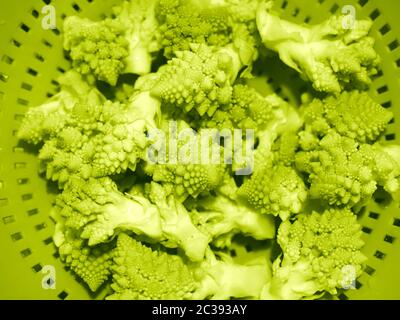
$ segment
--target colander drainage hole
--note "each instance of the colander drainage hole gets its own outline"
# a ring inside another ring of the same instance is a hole
[[[388,90],[388,86],[386,85],[383,86],[377,89],[377,92],[380,94],[386,93]]]
[[[32,254],[32,253],[31,249],[27,248],[23,250],[20,252],[20,253],[23,258],[25,258]]]
[[[367,264],[364,270],[365,272],[366,273],[371,276],[375,273],[375,269],[368,265]]]
[[[21,84],[21,88],[25,90],[30,91],[32,90],[32,85],[28,83],[24,82]]]
[[[22,30],[27,33],[28,32],[30,31],[30,27],[23,23],[20,25],[21,30]]]
[[[15,217],[14,215],[10,215],[10,216],[3,217],[3,222],[5,225],[8,224],[15,222]]]
[[[36,264],[32,266],[32,270],[36,273],[42,270],[42,265],[39,263]]]
[[[399,42],[396,40],[395,40],[388,45],[390,46],[388,46],[391,51],[393,51],[399,47]]]
[[[341,300],[348,300],[349,298],[343,293],[342,293],[338,295],[338,298]]]
[[[379,31],[381,34],[383,36],[388,33],[391,29],[390,25],[386,24],[384,26],[379,29]]]
[[[35,224],[35,229],[38,231],[40,231],[46,228],[47,224],[46,226],[46,223],[41,223],[36,225]]]
[[[27,71],[28,74],[34,77],[36,77],[38,75],[38,71],[35,70],[31,68],[28,68]]]
[[[73,9],[77,12],[80,12],[81,10],[81,9],[78,4],[74,3],[72,5]]]
[[[7,55],[3,55],[2,60],[4,63],[11,65],[14,61],[15,60],[11,57]]]
[[[387,109],[388,107],[389,109],[392,105],[391,101],[390,101],[383,103],[382,106]]]
[[[394,133],[392,134],[387,134],[385,137],[386,140],[388,141],[392,141],[396,139],[396,135]]]
[[[378,250],[374,253],[374,256],[378,259],[383,260],[385,258],[386,254]]]
[[[68,293],[66,291],[62,291],[62,292],[58,294],[58,298],[62,299],[60,300],[64,300],[68,297]]]
[[[28,216],[33,216],[39,213],[38,209],[36,208],[32,209],[31,209],[27,211]]]
[[[37,10],[33,9],[31,12],[31,13],[34,18],[38,18],[39,16],[39,12]]]
[[[370,18],[373,20],[376,20],[380,15],[381,14],[379,10],[377,9],[376,9],[370,14]]]
[[[396,218],[395,218],[393,222],[393,225],[397,227],[400,227],[400,219]]]
[[[390,235],[385,235],[384,240],[386,242],[391,244],[395,241],[395,237],[394,237]]]
[[[1,81],[5,83],[7,82],[9,77],[4,73],[0,72],[0,81]]]
[[[21,233],[22,232],[17,232],[12,234],[11,235],[11,239],[14,241],[18,241],[22,239],[23,237]]]
[[[370,211],[368,216],[372,219],[377,220],[379,218],[380,214],[375,212]]]
[[[12,39],[11,42],[11,44],[18,48],[19,46],[20,48],[21,44],[18,40],[14,39]]]
[[[332,14],[335,14],[339,8],[339,5],[335,3],[331,8],[330,11]]]
[[[362,227],[362,231],[367,234],[371,234],[372,233],[372,229],[368,227],[364,227],[366,226]]]
[[[53,241],[52,237],[49,237],[45,239],[44,238],[43,243],[46,245],[48,245],[52,243]]]
[[[47,40],[46,39],[42,39],[42,42],[46,47],[51,48],[52,48],[53,45]]]

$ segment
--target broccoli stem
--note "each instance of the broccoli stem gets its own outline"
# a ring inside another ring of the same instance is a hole
[[[135,46],[130,45],[129,54],[126,60],[126,65],[125,72],[130,73],[141,75],[145,75],[150,73],[151,71],[152,59],[151,55],[146,48],[143,47],[139,44]]]

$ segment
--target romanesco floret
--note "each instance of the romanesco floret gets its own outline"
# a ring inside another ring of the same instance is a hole
[[[275,118],[275,109],[278,108],[272,96],[266,97],[261,96],[256,90],[246,85],[240,84],[233,85],[232,97],[230,103],[219,107],[217,111],[213,114],[211,118],[203,118],[199,121],[203,127],[216,128],[221,130],[226,128],[239,129],[253,129],[262,128]]]
[[[120,75],[124,73],[132,73],[141,75],[150,73],[153,57],[160,49],[160,41],[159,26],[155,14],[156,0],[136,0],[134,1],[123,1],[120,5],[113,8],[113,17],[98,21],[94,21],[76,16],[66,17],[64,24],[64,49],[70,52],[74,68],[83,75],[89,76],[89,80],[102,80],[115,87]]]
[[[47,178],[59,182],[61,186],[75,173],[85,178],[92,177],[102,177],[122,172],[130,168],[134,169],[140,158],[144,156],[144,151],[149,142],[146,136],[146,131],[156,126],[156,120],[159,109],[159,102],[145,92],[134,95],[128,105],[106,100],[95,88],[79,96],[80,91],[76,91],[67,86],[63,86],[60,93],[44,104],[30,110],[27,114],[19,131],[19,138],[35,143],[44,142],[39,154],[43,171],[45,171]]]
[[[41,105],[37,107],[30,108],[26,113],[18,133],[18,138],[26,141],[32,144],[38,145],[50,137],[55,132],[59,132],[64,128],[67,118],[67,114],[81,99],[81,97],[85,97],[88,104],[94,104],[103,103],[104,99],[98,91],[94,89],[82,79],[81,75],[77,71],[70,70],[57,79],[61,87],[61,91]]]
[[[307,196],[307,190],[303,181],[294,169],[280,164],[275,165],[271,163],[266,159],[266,164],[260,168],[256,167],[251,177],[245,181],[238,191],[240,196],[244,198],[250,205],[263,214],[271,214],[275,216],[279,215],[282,220],[286,220],[293,214],[299,213]]]
[[[179,256],[149,248],[125,234],[120,234],[115,254],[113,272],[113,282],[111,286],[114,291],[107,299],[203,299],[258,298],[265,282],[270,278],[267,259],[259,259],[246,265],[235,264],[230,257],[221,254],[222,259],[218,259],[208,248],[206,259],[200,263],[189,263]]]
[[[295,161],[295,156],[297,151],[299,147],[299,138],[297,132],[283,132],[277,139],[273,144],[272,149],[274,156],[274,160],[279,163],[281,163],[286,166],[291,166]]]
[[[70,52],[74,68],[83,75],[92,76],[96,79],[104,81],[112,85],[116,85],[119,75],[125,70],[125,60],[128,56],[128,42],[124,37],[124,30],[121,25],[110,19],[108,19],[98,22],[93,22],[86,18],[82,18],[75,16],[70,16],[65,19],[64,26],[64,49]]]
[[[188,195],[192,197],[197,197],[200,193],[205,193],[216,188],[221,182],[224,170],[223,166],[210,164],[208,165],[195,164],[183,165],[179,164],[173,165],[168,164],[164,165],[155,165],[152,177],[154,181],[163,183],[161,184],[174,186],[175,192],[178,197],[185,197]]]
[[[214,48],[203,45],[193,45],[191,47],[192,51],[178,51],[174,53],[176,57],[170,60],[157,71],[157,80],[151,91],[152,95],[160,99],[173,108],[182,108],[186,113],[193,109],[197,111],[200,116],[207,114],[210,116],[222,105],[229,104],[232,94],[232,82],[235,80],[240,68],[240,62],[235,52],[228,48]]]
[[[160,128],[167,138],[159,143],[155,142],[148,154],[147,162],[144,169],[146,173],[152,177],[153,181],[159,182],[165,187],[173,189],[175,196],[183,201],[189,196],[195,198],[202,194],[206,194],[217,187],[221,184],[226,167],[223,162],[223,149],[216,141],[215,133],[211,131],[207,132],[203,130],[197,133],[194,132],[187,123],[183,121],[175,122],[176,126],[169,127],[169,121],[161,121]]]
[[[52,216],[56,223],[55,231],[53,239],[55,244],[58,248],[60,257],[71,270],[88,285],[91,291],[95,292],[99,289],[101,285],[107,281],[111,274],[111,269],[114,243],[101,244],[96,246],[89,246],[86,240],[81,239],[79,235],[80,231],[67,227],[64,222],[64,218],[60,216],[59,212],[56,210],[52,212]]]
[[[255,20],[256,15],[257,1],[252,0],[239,2],[233,1],[202,1],[192,0],[188,1],[184,0],[160,0],[158,6],[158,17],[161,25],[160,28],[162,35],[162,44],[164,48],[164,55],[169,58],[173,57],[175,52],[180,51],[190,50],[190,45],[194,43],[222,47],[231,44],[239,55],[243,65],[250,66],[253,61],[257,58],[258,54],[257,49],[260,43]]]
[[[188,299],[197,286],[197,282],[195,281],[193,273],[180,256],[167,253],[159,250],[155,251],[123,233],[118,236],[117,247],[114,254],[113,279],[113,283],[111,286],[115,292],[106,299],[119,300],[131,300],[135,299],[142,300],[148,299],[152,300],[161,299]]]
[[[281,224],[278,231],[278,242],[283,252],[281,256],[277,258],[273,265],[273,277],[263,290],[262,299],[296,299],[311,298],[325,291],[335,295],[338,288],[351,286],[357,277],[361,274],[366,257],[361,252],[364,243],[361,239],[361,227],[357,221],[357,217],[348,209],[334,209],[330,208],[321,213],[313,212],[309,214],[303,213],[298,215],[295,222],[286,221]]]
[[[370,76],[376,72],[376,68],[379,62],[379,57],[373,48],[375,40],[368,35],[372,22],[368,20],[357,20],[351,28],[343,28],[341,17],[335,16],[323,23],[312,26],[300,25],[284,20],[272,12],[272,1],[258,7],[257,24],[263,42],[266,47],[277,52],[284,63],[296,70],[305,78],[311,82],[316,90],[326,92],[337,93],[348,87],[362,89],[371,83]]]
[[[230,41],[230,29],[228,19],[229,19],[228,12],[222,8],[219,10],[207,8],[201,6],[197,6],[196,1],[176,0],[160,0],[157,9],[157,15],[160,22],[160,28],[162,36],[162,45],[164,48],[164,55],[169,58],[173,57],[175,52],[190,50],[190,45],[194,43],[222,46],[227,45]]]
[[[309,194],[311,198],[318,199],[323,199],[331,205],[347,205],[352,206],[363,203],[371,198],[378,185],[382,185],[390,192],[396,192],[399,187],[398,183],[399,165],[397,161],[379,145],[360,144],[351,138],[340,136],[337,132],[332,132],[327,135],[319,142],[318,147],[311,151],[299,152],[296,155],[296,166],[299,170],[309,174],[308,179],[311,185]]]
[[[386,128],[388,124],[393,117],[393,113],[387,110],[377,103],[364,92],[352,91],[350,92],[344,92],[336,97],[330,96],[322,100],[316,98],[310,103],[302,107],[302,113],[305,123],[305,129],[306,133],[301,133],[301,143],[304,149],[314,144],[309,140],[316,139],[308,134],[310,133],[317,138],[322,137],[332,130],[337,131],[340,135],[350,137],[361,143],[370,142],[374,142]]]

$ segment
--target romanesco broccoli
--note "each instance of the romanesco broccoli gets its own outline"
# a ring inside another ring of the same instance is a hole
[[[357,217],[348,209],[335,209],[331,208],[321,213],[313,212],[309,214],[303,213],[298,215],[295,222],[285,221],[280,225],[278,233],[278,242],[284,252],[275,261],[273,265],[273,278],[265,287],[261,296],[262,299],[295,299],[310,298],[324,292],[336,294],[338,288],[350,286],[355,279],[361,274],[366,257],[360,251],[364,243],[361,239],[361,227],[357,221]]]
[[[368,35],[372,22],[368,20],[357,20],[352,28],[343,28],[341,17],[333,16],[323,23],[311,26],[295,24],[279,17],[272,10],[273,1],[260,5],[257,15],[257,24],[263,42],[266,47],[278,53],[281,60],[290,67],[296,70],[306,79],[310,81],[316,90],[332,93],[338,93],[347,88],[364,88],[370,84],[370,76],[375,73],[379,62],[379,58],[373,47],[374,39]]]

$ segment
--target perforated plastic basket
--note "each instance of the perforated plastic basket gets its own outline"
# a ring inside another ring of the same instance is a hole
[[[15,0],[0,2],[0,291],[0,299],[80,299],[103,298],[101,293],[94,297],[67,271],[59,260],[52,240],[53,224],[48,215],[56,189],[38,176],[38,162],[33,150],[17,141],[16,133],[24,113],[31,106],[37,105],[55,93],[57,86],[56,78],[69,68],[69,61],[63,58],[62,41],[62,19],[69,15],[77,14],[94,19],[104,17],[118,0]],[[376,40],[376,48],[382,59],[381,70],[374,79],[370,91],[371,96],[386,108],[390,108],[395,113],[395,121],[390,124],[384,139],[400,141],[396,134],[400,132],[400,52],[398,36],[400,36],[400,0],[276,0],[276,7],[281,9],[284,17],[300,22],[318,23],[333,14],[339,14],[344,5],[354,5],[358,19],[369,16],[374,21],[372,35]],[[379,198],[362,214],[360,221],[363,226],[365,245],[364,252],[369,258],[364,272],[357,282],[357,290],[349,290],[340,295],[339,299],[400,299],[400,211],[398,205]],[[268,66],[269,81],[277,92],[287,97],[294,103],[299,102],[297,88],[301,89],[293,76],[284,77],[281,72],[276,72],[276,64]],[[46,30],[42,28],[42,8],[50,3],[56,10],[57,30]],[[54,266],[56,273],[56,289],[43,289],[41,268],[46,265]]]

